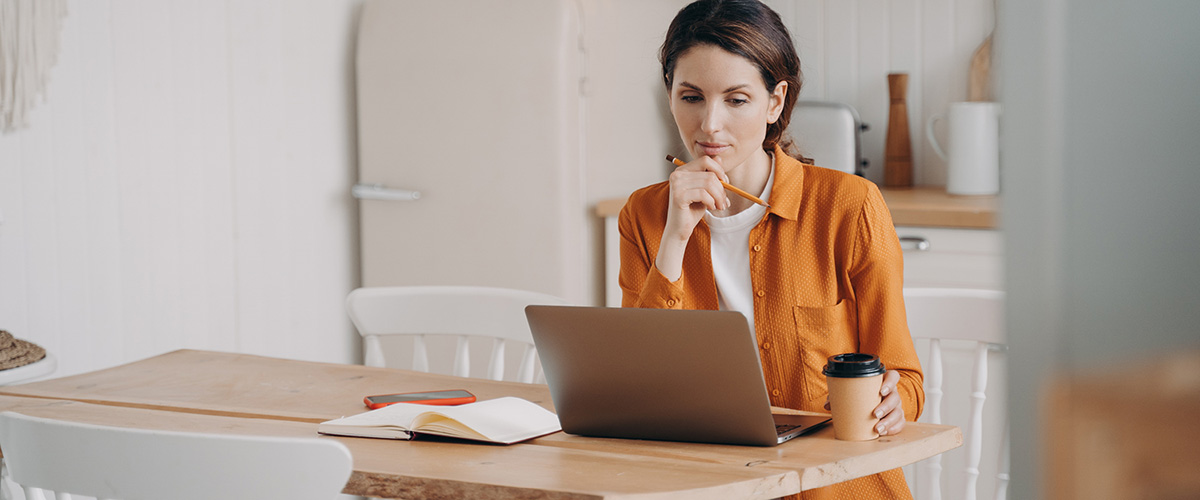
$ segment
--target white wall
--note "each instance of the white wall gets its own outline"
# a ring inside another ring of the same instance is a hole
[[[997,37],[1005,131],[1001,154],[1004,179],[1010,369],[1009,401],[1012,430],[1012,485],[1009,498],[1041,499],[1046,480],[1044,410],[1040,404],[1047,382],[1058,376],[1105,371],[1122,362],[1143,362],[1157,354],[1200,348],[1200,264],[1196,263],[1200,239],[1200,33],[1194,25],[1200,17],[1200,3],[1189,0],[1142,2],[1134,0],[1014,0],[1000,4],[1002,32]]]
[[[59,354],[62,375],[95,369],[183,347],[226,350],[351,363],[358,358],[357,338],[343,313],[342,298],[357,282],[357,209],[347,194],[355,176],[353,37],[358,0],[240,0],[232,3],[194,0],[76,0],[69,3],[60,59],[52,71],[48,100],[33,111],[32,128],[0,138],[0,325]],[[801,98],[841,100],[854,105],[872,129],[864,136],[870,178],[880,180],[887,115],[886,72],[910,72],[909,99],[918,184],[942,184],[946,173],[923,139],[923,120],[965,96],[968,60],[992,25],[990,0],[771,0],[795,34],[807,82]],[[585,84],[584,161],[587,206],[666,178],[663,145],[677,140],[666,109],[655,55],[668,22],[684,1],[581,0],[588,80]],[[599,219],[590,233],[595,303],[602,303]]]
[[[269,354],[306,359],[352,361],[357,355],[357,337],[339,307],[356,280],[355,210],[346,194],[354,176],[353,102],[350,58],[356,1],[87,1],[70,1],[62,35],[62,51],[52,72],[47,101],[32,112],[32,127],[0,138],[0,326],[59,355],[60,375],[90,370],[185,347]]]

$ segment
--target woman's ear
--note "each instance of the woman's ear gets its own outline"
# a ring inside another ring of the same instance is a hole
[[[768,111],[768,124],[774,124],[779,118],[782,113],[787,92],[789,82],[781,81],[776,86],[772,92],[769,102]]]

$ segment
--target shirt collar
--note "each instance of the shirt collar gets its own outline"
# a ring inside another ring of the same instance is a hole
[[[780,146],[776,145],[774,153],[775,162],[774,183],[768,201],[770,205],[769,212],[789,220],[797,220],[800,207],[804,173],[803,163],[787,155]]]

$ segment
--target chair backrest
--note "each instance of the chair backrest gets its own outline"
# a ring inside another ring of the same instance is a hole
[[[45,499],[44,490],[56,492],[55,497],[61,499],[67,494],[92,496],[101,499],[142,500],[170,498],[179,500],[287,498],[293,500],[327,500],[336,498],[350,477],[352,461],[349,451],[342,443],[330,438],[295,438],[191,433],[112,427],[63,421],[4,412],[0,416],[0,443],[9,477],[24,489],[26,499]]]
[[[1002,356],[1006,349],[1004,318],[1004,292],[992,290],[937,288],[909,288],[904,290],[907,319],[911,334],[919,349],[926,341],[929,347],[923,361],[926,402],[920,422],[958,424],[964,431],[963,476],[959,492],[947,494],[948,498],[975,500],[984,448],[985,436],[999,435],[996,453],[996,478],[994,499],[1005,499],[1008,479],[1008,449],[1007,423],[1003,409],[988,413],[999,418],[984,419],[988,388],[989,356]],[[916,468],[916,493],[919,498],[938,500],[942,498],[942,454],[921,462]],[[966,400],[949,408],[948,414],[966,417],[943,422],[943,398],[947,393],[947,385],[970,379],[970,388],[962,391]],[[960,354],[970,362],[946,361],[947,355]]]
[[[506,348],[510,344],[522,349],[521,362],[514,380],[531,383],[541,379],[536,372],[537,356],[524,312],[525,306],[533,304],[568,304],[564,299],[541,293],[501,288],[452,286],[413,286],[409,287],[372,287],[356,289],[347,297],[347,309],[350,317],[364,340],[364,363],[368,366],[386,366],[380,337],[400,335],[413,337],[413,359],[411,369],[428,372],[430,368],[426,336],[455,336],[456,342],[452,375],[470,377],[470,337],[487,337],[493,339],[486,377],[492,380],[504,380]]]

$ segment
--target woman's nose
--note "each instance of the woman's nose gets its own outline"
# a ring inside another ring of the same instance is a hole
[[[711,134],[720,131],[721,129],[723,118],[722,111],[718,106],[705,106],[704,116],[702,118],[701,131],[707,134]]]

